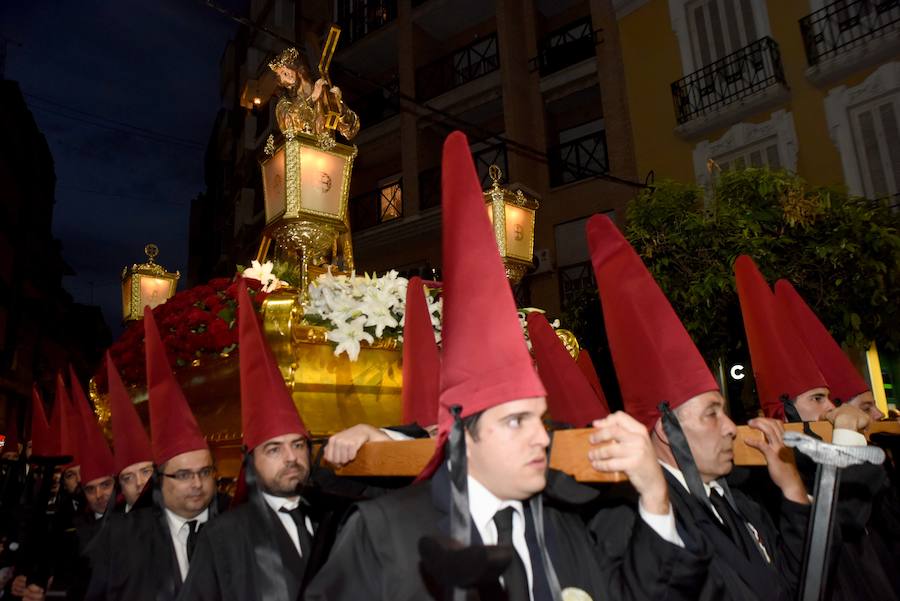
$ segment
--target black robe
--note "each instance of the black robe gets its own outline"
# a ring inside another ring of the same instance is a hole
[[[900,559],[890,547],[900,539],[900,496],[884,466],[865,464],[841,469],[835,516],[836,521],[830,567],[830,576],[826,598],[832,601],[900,601]],[[816,468],[806,457],[797,453],[797,462],[809,490],[813,490]]]
[[[810,512],[810,506],[797,504],[782,498],[780,502],[777,525],[764,507],[741,492],[732,488],[732,495],[739,512],[758,532],[773,562],[768,564],[757,558],[748,559],[723,530],[717,520],[700,500],[694,498],[672,474],[665,470],[671,504],[674,508],[680,532],[686,543],[700,535],[713,550],[708,577],[698,600],[783,601],[793,601],[797,596],[802,565],[806,533]]]
[[[341,532],[329,560],[311,583],[304,598],[309,601],[369,600],[406,601],[444,598],[440,586],[429,577],[421,564],[418,546],[422,536],[449,536],[449,479],[446,467],[442,467],[431,480],[358,505]],[[574,587],[584,590],[595,599],[614,601],[629,599],[693,599],[703,580],[709,557],[689,552],[666,542],[641,520],[633,529],[627,554],[616,558],[604,556],[578,515],[555,506],[554,490],[579,485],[556,472],[551,472],[547,487],[541,496],[544,506],[544,532],[549,555],[562,589]],[[473,544],[478,544],[477,530],[473,530]]]
[[[182,580],[169,527],[164,510],[157,502],[151,506],[134,509],[126,514],[114,513],[105,520],[102,529],[94,538],[88,551],[91,567],[91,579],[85,599],[89,601],[97,600],[114,601],[175,601],[182,584]],[[211,524],[222,508],[227,507],[228,499],[225,495],[216,495],[209,508],[209,521],[204,526]]]
[[[351,482],[337,477],[329,470],[316,468],[301,493],[304,512],[315,528],[309,557],[301,558],[281,522],[261,496],[256,493],[245,503],[224,513],[200,533],[188,576],[178,598],[184,601],[295,601],[327,559],[344,517],[355,502],[379,493],[380,489]]]

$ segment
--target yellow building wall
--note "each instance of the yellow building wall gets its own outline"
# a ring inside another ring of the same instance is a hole
[[[715,141],[729,129],[723,128],[695,140],[684,141],[674,133],[676,123],[670,84],[683,77],[678,40],[673,29],[667,0],[653,0],[619,20],[619,25],[627,89],[635,139],[634,144],[639,173],[655,172],[656,179],[670,178],[686,182],[694,181],[692,152],[696,144],[704,139]],[[859,84],[880,65],[875,65],[862,69],[843,79],[819,89],[806,76],[807,60],[798,21],[811,12],[809,2],[772,0],[767,5],[771,37],[778,43],[790,97],[786,103],[743,120],[750,123],[766,122],[775,110],[783,109],[792,113],[797,139],[797,173],[813,185],[844,185],[844,177],[839,152],[828,131],[824,102],[829,90],[841,85],[853,86]]]

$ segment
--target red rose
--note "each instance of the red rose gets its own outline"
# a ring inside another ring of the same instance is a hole
[[[232,282],[232,278],[226,278],[217,278],[213,279],[208,282],[208,286],[209,286],[216,290],[222,290],[228,287]]]

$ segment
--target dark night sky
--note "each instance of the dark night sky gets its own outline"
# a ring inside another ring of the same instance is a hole
[[[78,302],[100,305],[115,336],[120,332],[121,307],[120,274],[124,265],[144,260],[143,245],[153,241],[161,248],[159,262],[171,270],[187,271],[189,202],[203,189],[203,151],[219,106],[219,60],[237,24],[193,0],[4,0],[0,2],[0,33],[8,39],[5,78],[18,81],[37,123],[48,140],[55,163],[57,182],[53,234],[62,241],[64,258],[77,274],[63,283]],[[218,3],[234,10],[243,1],[229,0]]]

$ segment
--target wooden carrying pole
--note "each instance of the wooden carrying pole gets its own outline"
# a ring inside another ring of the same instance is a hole
[[[388,477],[415,477],[421,472],[434,452],[434,439],[417,439],[406,441],[371,442],[364,445],[353,462],[342,468],[337,469],[336,473],[343,476]],[[550,461],[550,467],[568,473],[581,482],[607,483],[627,481],[627,477],[622,472],[602,473],[592,469],[587,457],[590,446],[589,439],[592,429],[555,430],[553,437]],[[763,433],[748,426],[739,426],[734,446],[734,463],[739,466],[762,466],[766,464],[764,456],[760,452],[746,444],[746,440],[763,438]],[[877,422],[870,428],[869,433],[883,432],[900,435],[900,422]],[[829,422],[814,422],[809,425],[814,432],[826,441],[831,442],[832,426]],[[785,430],[802,431],[803,424],[785,424]]]

